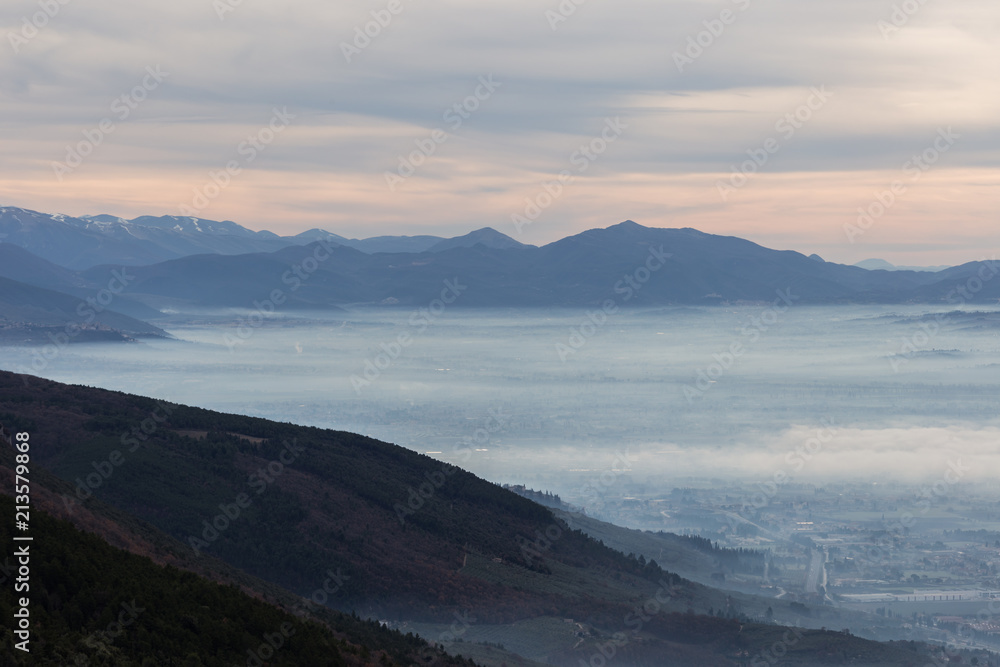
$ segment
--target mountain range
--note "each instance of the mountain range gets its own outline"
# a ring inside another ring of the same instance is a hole
[[[523,244],[489,227],[452,239],[429,236],[391,237],[351,240],[317,229],[287,238],[266,231],[254,232],[233,223],[167,216],[126,220],[105,215],[71,218],[7,207],[0,209],[0,277],[74,298],[77,304],[100,297],[103,309],[154,323],[163,311],[182,312],[194,308],[226,308],[293,311],[369,306],[420,308],[441,302],[454,307],[604,307],[786,303],[791,304],[922,303],[935,305],[988,304],[1000,300],[997,260],[973,262],[937,271],[873,270],[827,262],[818,256],[770,249],[740,238],[708,234],[692,229],[648,228],[631,221],[580,233],[540,247]],[[36,310],[31,314],[0,295],[0,317],[20,325],[44,326],[69,315],[75,322],[73,304],[50,293],[35,292]],[[124,335],[155,333],[153,325],[118,321]],[[0,294],[13,295],[12,283]],[[51,317],[32,318],[46,310]]]
[[[895,265],[883,259],[873,258],[857,262],[854,266],[871,270],[906,271],[928,271],[935,272],[947,269],[952,267],[947,265],[925,266],[905,266]]]
[[[935,649],[919,642],[876,642],[903,637],[899,620],[723,588],[724,574],[762,567],[760,554],[718,548],[706,540],[628,530],[602,523],[522,487],[506,489],[422,454],[364,436],[228,414],[0,371],[0,427],[31,433],[32,511],[40,540],[60,545],[38,561],[36,624],[40,658],[30,664],[197,664],[462,665],[511,666],[620,664],[624,666],[772,664],[774,646],[782,648],[781,664],[921,665],[935,656]],[[583,232],[537,248],[487,228],[451,239],[423,236],[347,239],[319,229],[288,238],[200,218],[87,216],[76,218],[0,208],[0,333],[5,343],[59,344],[61,340],[124,340],[169,334],[153,324],[169,313],[204,308],[309,311],[360,307],[588,307],[750,304],[918,303],[985,302],[1000,295],[991,260],[936,272],[868,270],[690,229],[648,228],[631,221]],[[126,641],[91,642],[108,625],[107,610],[128,604],[144,607]],[[11,493],[16,465],[12,448],[0,442],[2,494]],[[288,628],[284,649],[261,659],[270,628]],[[15,605],[10,586],[0,591],[0,612],[12,613]],[[8,628],[0,640],[9,656],[15,639]],[[130,584],[121,587],[113,577],[124,571]],[[23,664],[0,655],[0,665]]]
[[[81,270],[104,264],[139,266],[199,254],[231,255],[272,252],[289,246],[302,245],[323,239],[367,253],[384,252],[431,252],[479,243],[501,247],[521,246],[516,241],[489,228],[451,239],[435,236],[383,236],[365,239],[350,239],[317,228],[294,236],[281,236],[269,231],[252,231],[230,221],[215,221],[194,217],[172,216],[141,216],[130,220],[106,214],[76,217],[45,213],[14,207],[0,207],[0,240],[19,246],[52,263],[75,270]]]

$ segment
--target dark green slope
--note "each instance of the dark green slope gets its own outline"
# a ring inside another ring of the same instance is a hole
[[[426,648],[422,641],[346,616],[335,629],[301,619],[248,596],[232,586],[223,586],[176,568],[158,566],[146,558],[115,549],[96,536],[80,532],[68,522],[56,519],[37,509],[31,512],[30,589],[21,595],[30,595],[29,654],[15,648],[21,640],[6,622],[0,642],[0,665],[114,665],[119,667],[165,665],[218,667],[247,664],[332,666],[403,665],[419,658]],[[19,607],[9,580],[0,590],[0,614],[10,620]],[[14,516],[14,500],[0,494],[0,511],[4,517]],[[0,541],[12,545],[10,520],[0,523]],[[465,661],[441,657],[438,664],[461,665]],[[368,643],[351,641],[359,635]]]
[[[35,430],[37,460],[68,481],[85,483],[76,500],[92,494],[145,520],[199,552],[217,556],[238,567],[300,593],[313,591],[329,569],[341,569],[348,577],[333,604],[374,614],[401,614],[424,608],[427,617],[449,618],[456,610],[474,609],[486,618],[508,620],[529,614],[568,613],[575,603],[477,579],[461,572],[468,552],[501,559],[515,569],[544,571],[550,557],[573,567],[602,566],[617,574],[646,582],[660,574],[567,530],[539,558],[525,558],[520,545],[556,524],[549,510],[469,474],[402,448],[356,435],[223,414],[182,406],[165,406],[149,399],[31,379],[28,391],[16,375],[0,374],[0,422],[15,414]],[[401,518],[399,509],[420,489],[431,494],[416,511]],[[596,599],[596,610],[606,612],[604,601]]]
[[[440,462],[396,446],[360,436],[166,404],[128,394],[71,386],[0,372],[0,423],[31,431],[35,460],[89,493],[156,526],[206,558],[216,555],[234,566],[305,596],[316,589],[331,570],[343,578],[327,604],[400,623],[405,631],[418,621],[439,631],[425,636],[445,636],[457,617],[470,620],[462,630],[471,641],[480,630],[520,628],[515,636],[536,638],[519,652],[537,661],[576,666],[618,635],[627,639],[619,653],[630,656],[622,665],[726,665],[756,654],[781,637],[785,629],[758,623],[726,595],[662,571],[655,563],[624,556],[559,522],[550,510],[458,469],[444,468]],[[840,634],[807,631],[801,646],[822,642],[831,664],[923,665],[920,654]],[[585,629],[585,637],[567,636],[554,644],[543,629],[567,619]],[[813,664],[804,657],[788,664]],[[401,510],[412,499],[412,513]],[[710,609],[727,617],[708,617]]]

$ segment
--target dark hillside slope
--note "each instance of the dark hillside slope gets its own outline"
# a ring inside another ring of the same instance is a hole
[[[212,554],[249,573],[303,595],[311,594],[334,570],[341,579],[328,605],[398,622],[455,623],[456,614],[481,626],[527,627],[533,658],[561,665],[578,665],[617,633],[628,638],[625,665],[733,665],[779,640],[785,628],[757,623],[750,603],[662,571],[655,563],[620,554],[557,521],[550,510],[466,472],[406,449],[353,434],[291,425],[165,403],[126,394],[62,384],[0,372],[0,422],[32,432],[33,460],[78,487],[65,501],[88,506],[90,494],[159,528],[206,558]],[[919,654],[839,633],[806,632],[802,646],[821,646],[832,664],[917,665]],[[537,629],[571,618],[588,629],[583,642],[572,633],[553,642]],[[815,608],[810,622],[834,625],[838,611]],[[709,609],[724,610],[724,617],[708,616]],[[636,614],[649,606],[649,616]]]
[[[346,616],[338,629],[303,620],[228,586],[223,586],[177,568],[158,566],[146,558],[115,549],[95,535],[84,533],[67,523],[36,509],[31,514],[29,617],[31,621],[27,654],[14,648],[21,638],[15,637],[9,624],[5,624],[0,642],[0,665],[113,665],[120,667],[175,664],[226,667],[236,664],[265,664],[273,666],[360,667],[409,664],[429,651],[423,642]],[[18,608],[13,586],[5,585],[0,592],[0,613],[9,620]],[[14,516],[14,499],[0,494],[0,509],[5,517]],[[9,520],[0,524],[0,538],[7,544],[13,543]],[[442,655],[438,664],[456,666],[470,663]],[[357,643],[360,636],[368,643]]]

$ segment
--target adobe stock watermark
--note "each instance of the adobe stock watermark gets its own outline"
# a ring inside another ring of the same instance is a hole
[[[569,357],[584,347],[589,340],[608,322],[610,316],[617,314],[620,308],[616,299],[607,299],[602,304],[601,310],[587,311],[586,318],[579,326],[571,328],[567,343],[557,342],[555,348],[562,362],[566,362]],[[662,244],[658,249],[652,246],[649,247],[649,255],[644,263],[615,283],[613,289],[616,294],[622,295],[622,303],[627,303],[637,295],[649,281],[653,275],[663,267],[672,254],[664,252]]]
[[[406,156],[398,155],[398,165],[395,171],[384,171],[384,178],[390,191],[395,192],[398,187],[421,167],[437,152],[438,146],[448,141],[452,135],[442,128],[434,128],[426,137],[413,140],[416,148]],[[452,132],[457,131],[485,101],[489,100],[502,83],[495,81],[492,73],[487,76],[480,76],[476,87],[472,93],[443,112],[442,118]]]
[[[672,574],[660,579],[657,591],[641,604],[637,604],[630,613],[625,616],[623,623],[628,630],[616,632],[606,641],[598,644],[588,660],[579,659],[579,667],[605,667],[618,656],[619,652],[628,646],[635,638],[639,636],[646,625],[667,608],[670,603],[681,596],[683,589],[679,584],[679,578]]]
[[[252,337],[256,330],[262,327],[268,316],[275,314],[278,308],[287,301],[288,295],[283,288],[274,288],[264,299],[252,301],[253,311],[239,319],[234,329],[223,334],[223,342],[232,354],[238,345],[243,344]],[[329,259],[333,251],[333,247],[328,239],[321,238],[315,242],[315,246],[311,255],[307,255],[301,262],[293,264],[281,277],[282,282],[293,293],[302,287],[319,268],[321,264]]]
[[[770,667],[777,664],[782,661],[787,654],[789,649],[795,646],[804,636],[803,630],[797,627],[791,627],[783,633],[782,638],[774,643],[769,647],[763,649],[754,656],[750,662],[750,667]]]
[[[417,664],[427,667],[431,667],[436,664],[441,656],[440,651],[449,652],[461,639],[477,620],[467,609],[461,612],[455,611],[453,615],[455,621],[451,623],[447,630],[441,632],[435,641],[422,648],[418,655]]]
[[[914,527],[919,516],[927,515],[934,505],[941,499],[947,497],[950,488],[960,483],[972,468],[963,464],[960,458],[956,460],[949,459],[942,475],[931,484],[922,488],[913,507],[916,512],[909,510],[905,511],[897,518],[883,518],[883,529],[879,535],[855,562],[858,569],[885,564],[892,562],[892,551],[897,545],[897,541],[904,539],[910,529]]]
[[[888,357],[887,360],[894,373],[898,373],[901,367],[908,362],[919,352],[927,349],[929,345],[939,334],[942,327],[952,323],[953,313],[936,313],[931,321],[925,321],[920,324],[917,330],[902,339],[898,352]],[[961,307],[974,298],[1000,271],[1000,266],[994,254],[993,258],[981,260],[981,265],[976,274],[959,284],[946,295],[946,302],[951,305]]]
[[[405,525],[407,518],[416,514],[459,469],[446,461],[437,472],[425,473],[425,480],[416,488],[408,487],[407,503],[396,503],[393,508],[401,525]],[[509,422],[501,409],[492,409],[489,413],[482,426],[476,430],[472,436],[464,438],[461,444],[455,447],[454,453],[464,464],[473,456],[473,448],[482,449],[489,443],[493,435],[505,429]]]
[[[321,586],[315,589],[309,596],[304,598],[292,608],[291,612],[298,617],[306,617],[318,607],[326,608],[331,597],[338,595],[348,581],[352,578],[342,573],[339,567],[335,572],[331,569],[327,570],[326,577]]]
[[[826,89],[824,85],[810,87],[810,93],[805,102],[797,107],[794,111],[787,113],[775,122],[774,128],[781,138],[768,137],[760,147],[747,149],[748,159],[743,161],[739,166],[731,165],[731,172],[728,181],[718,180],[716,186],[722,201],[726,202],[732,193],[745,186],[756,173],[768,163],[772,155],[777,154],[783,147],[782,141],[790,141],[800,129],[813,118],[814,114],[823,108],[834,94]]]
[[[117,296],[124,292],[135,276],[127,273],[127,268],[122,266],[121,270],[111,270],[111,276],[106,287],[99,290],[95,295],[87,297],[77,305],[76,314],[80,317],[80,321],[67,321],[60,332],[46,334],[51,343],[38,348],[33,348],[30,369],[18,364],[17,372],[22,374],[25,386],[28,382],[27,377],[32,374],[36,375],[44,371],[83,330],[96,329],[98,325],[94,324],[97,316],[108,308]]]
[[[889,20],[881,19],[877,22],[876,26],[879,30],[884,40],[888,41],[891,35],[899,31],[909,23],[910,19],[914,16],[927,4],[928,0],[904,0],[902,3],[892,5],[892,11],[888,19]]]
[[[413,344],[415,337],[421,334],[441,317],[450,305],[454,303],[469,286],[460,284],[458,277],[446,280],[438,298],[433,299],[428,305],[413,312],[408,319],[409,329],[400,332],[393,341],[379,343],[380,352],[373,357],[367,358],[364,363],[364,369],[360,375],[354,373],[349,380],[356,394],[360,396],[362,389],[369,386],[375,381],[399,359],[403,352]]]
[[[229,160],[222,169],[209,171],[208,180],[201,186],[194,189],[194,194],[190,203],[180,205],[178,213],[182,216],[197,216],[231,184],[233,178],[238,175],[256,159],[260,153],[266,150],[297,116],[287,111],[287,106],[280,109],[273,107],[271,119],[255,133],[247,136],[237,147],[236,151],[241,159]]]
[[[227,14],[234,12],[239,7],[243,4],[244,0],[213,0],[212,7],[215,11],[220,22],[224,21]]]
[[[270,660],[288,641],[295,633],[295,628],[291,622],[283,622],[278,631],[271,633],[265,633],[262,638],[262,643],[255,649],[247,649],[248,657],[246,663],[247,667],[262,667],[271,664]]]
[[[210,520],[203,520],[203,529],[200,538],[196,536],[188,536],[188,542],[197,557],[214,542],[253,504],[254,497],[245,492],[240,492],[231,503],[219,503],[220,513]],[[284,473],[286,467],[294,463],[306,449],[298,444],[294,437],[291,442],[284,441],[283,448],[278,457],[248,476],[247,486],[259,497]]]
[[[41,10],[34,13],[30,16],[22,16],[20,29],[16,32],[8,32],[8,40],[15,55],[19,54],[21,47],[27,44],[39,34],[60,12],[63,7],[69,4],[73,0],[38,0],[37,4]]]
[[[339,47],[348,64],[352,63],[353,58],[359,55],[372,44],[393,21],[395,17],[402,13],[406,7],[402,0],[389,0],[384,9],[370,11],[372,20],[355,27],[353,40],[349,42],[342,41]]]
[[[794,480],[795,475],[799,473],[823,451],[825,445],[832,441],[838,431],[832,418],[827,417],[820,420],[821,427],[816,429],[815,434],[794,449],[787,451],[783,459],[786,467],[777,469],[768,480],[757,482],[758,491],[743,497],[740,502],[740,517],[745,512],[758,511],[767,507],[778,494],[781,488]],[[737,523],[732,517],[727,515],[731,530],[735,530]]]
[[[522,212],[511,214],[511,221],[519,235],[525,227],[530,225],[563,194],[564,188],[574,182],[579,174],[585,173],[594,162],[607,151],[609,145],[617,141],[628,127],[618,116],[613,119],[606,117],[604,127],[600,134],[581,146],[570,155],[569,161],[576,171],[561,170],[555,180],[543,183],[541,192],[532,197],[525,197],[525,206]]]
[[[90,634],[81,641],[84,645],[100,653],[107,653],[111,645],[124,633],[126,628],[132,625],[147,608],[137,606],[135,598],[130,602],[123,602],[116,620],[111,621],[105,629],[96,631]],[[90,658],[81,653],[75,653],[73,657],[73,666],[78,667],[90,667]],[[103,658],[98,664],[104,664]]]
[[[931,322],[925,321],[920,324],[917,330],[902,339],[898,352],[886,358],[894,373],[898,373],[903,364],[907,363],[919,352],[926,349],[930,343],[940,332],[942,326],[950,323],[951,315],[947,313],[937,313]]]
[[[962,623],[957,627],[954,634],[963,641],[959,642],[952,640],[950,633],[940,656],[933,656],[933,662],[928,663],[928,667],[946,667],[957,663],[961,664],[961,654],[970,648],[970,642],[975,641],[979,632],[994,632],[997,621],[997,617],[1000,613],[1000,600],[990,599],[988,603],[977,611],[973,622],[967,622],[963,619]]]
[[[522,558],[529,567],[533,565],[534,559],[540,559],[564,535],[563,524],[571,531],[577,527],[572,514],[566,513],[557,521],[550,524],[544,530],[535,530],[534,539],[520,535],[516,537]],[[592,509],[603,504],[604,495],[618,482],[619,478],[631,469],[632,460],[628,457],[630,452],[626,449],[617,451],[610,468],[599,475],[596,481],[588,481],[580,491],[580,495],[584,503],[582,509]]]
[[[956,460],[949,459],[945,470],[941,477],[929,485],[922,488],[914,507],[920,515],[926,515],[938,500],[947,496],[949,488],[960,483],[972,468],[963,464],[960,458]],[[888,525],[887,530],[892,533],[902,534],[903,530],[911,528],[915,525],[917,516],[913,512],[907,511],[900,516],[899,520]]]
[[[618,481],[620,477],[630,471],[633,462],[629,455],[628,448],[616,452],[610,468],[599,475],[596,481],[589,481],[583,487],[580,492],[584,508],[593,508],[602,503],[605,495]]]
[[[75,479],[74,497],[62,493],[62,499],[66,510],[72,513],[78,503],[82,503],[91,498],[96,490],[112,477],[116,470],[124,464],[126,457],[119,448],[110,452],[107,458],[101,461],[92,461],[91,466],[94,471]],[[134,453],[153,435],[172,413],[174,408],[167,404],[158,402],[156,407],[147,418],[120,436],[121,447],[128,447],[128,453]]]
[[[139,83],[129,91],[115,98],[109,106],[114,118],[106,117],[100,120],[95,127],[82,130],[84,139],[75,144],[65,146],[65,158],[62,162],[52,161],[52,168],[57,181],[62,182],[66,175],[70,174],[83,164],[87,157],[93,154],[97,148],[103,144],[107,136],[113,133],[117,128],[116,122],[125,122],[129,117],[170,74],[161,70],[161,66],[146,66],[146,74]]]
[[[568,20],[570,16],[574,15],[579,7],[586,3],[588,0],[561,0],[555,10],[545,10],[544,17],[547,21],[552,31],[555,32],[561,24]]]
[[[683,393],[689,404],[709,391],[716,382],[735,366],[737,360],[747,352],[747,346],[739,339],[732,342],[724,352],[713,354],[714,362],[703,368],[698,369],[695,383],[684,386]],[[749,344],[757,342],[761,335],[777,324],[783,314],[801,298],[792,294],[791,288],[776,291],[777,297],[774,302],[757,316],[752,317],[740,330],[740,335],[748,339]]]
[[[843,228],[849,242],[855,244],[858,238],[862,236],[900,200],[909,191],[905,180],[895,179],[888,188],[875,193],[874,199],[866,206],[858,207],[858,216],[855,223],[845,223]],[[961,136],[949,128],[938,128],[938,135],[930,145],[920,153],[914,155],[901,166],[904,175],[909,176],[909,183],[916,183],[950,150]]]
[[[693,35],[688,35],[686,47],[681,51],[675,51],[672,56],[679,73],[683,73],[686,66],[692,64],[708,51],[724,33],[728,27],[737,21],[739,14],[731,9],[727,8],[721,11],[717,18],[703,21],[704,29]],[[739,12],[745,12],[751,5],[751,0],[732,0]]]

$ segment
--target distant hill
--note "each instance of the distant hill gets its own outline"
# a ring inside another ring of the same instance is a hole
[[[126,340],[138,336],[167,336],[166,332],[153,325],[116,312],[93,305],[72,296],[22,283],[5,278],[0,278],[0,339],[8,343],[52,343],[58,339],[67,342],[87,342],[99,340]]]
[[[372,293],[362,276],[351,274],[351,268],[364,266],[370,256],[346,246],[328,245],[330,258],[307,275],[301,267],[306,260],[315,261],[315,251],[327,252],[318,243],[307,246],[291,246],[276,252],[234,255],[195,255],[148,266],[130,267],[129,274],[134,277],[127,291],[129,297],[142,300],[154,307],[173,302],[216,307],[230,306],[252,308],[254,303],[270,299],[274,290],[280,290],[283,298],[282,309],[309,308],[337,309],[339,304],[355,302]],[[91,282],[98,282],[107,272],[107,267],[95,267],[82,272],[81,276]]]
[[[530,247],[521,243],[512,238],[489,227],[486,227],[458,237],[442,240],[428,248],[428,252],[439,252],[455,248],[469,248],[479,245],[489,248],[502,249]]]
[[[764,560],[761,552],[714,547],[706,538],[680,536],[672,533],[643,531],[625,528],[561,508],[555,512],[557,516],[569,518],[586,534],[619,551],[640,555],[666,565],[686,578],[704,584],[738,591],[744,587],[732,584],[730,574],[761,574]],[[719,574],[724,575],[723,579],[729,583],[719,583]]]
[[[639,630],[621,649],[622,664],[691,665],[731,665],[777,643],[787,628],[761,623],[766,605],[776,605],[776,613],[795,614],[801,625],[849,624],[844,611],[757,599],[693,584],[643,558],[617,553],[556,518],[548,509],[461,470],[403,448],[356,435],[225,414],[96,389],[72,386],[0,372],[0,421],[10,429],[31,431],[33,465],[41,474],[50,469],[65,481],[60,497],[74,517],[104,504],[152,525],[188,547],[186,561],[219,557],[231,566],[302,595],[310,595],[334,570],[341,580],[327,604],[441,637],[461,617],[496,639],[517,640],[518,651],[542,662],[574,667],[600,651],[610,637],[636,627],[635,609],[656,598],[656,611],[638,623]],[[922,665],[921,645],[887,646],[838,632],[802,631],[789,664],[806,664],[820,656],[837,655],[837,664]],[[196,613],[193,625],[209,636],[226,630]],[[874,632],[893,631],[893,620],[864,618]],[[143,577],[129,578],[136,588],[160,585]],[[462,653],[461,643],[449,650]]]
[[[512,307],[555,306],[598,307],[610,300],[612,307],[748,303],[785,305],[790,304],[901,303],[954,303],[955,289],[976,276],[983,263],[973,263],[940,272],[874,271],[822,261],[791,251],[775,251],[739,238],[707,234],[691,229],[648,228],[629,221],[608,228],[590,230],[541,247],[513,245],[502,235],[485,230],[422,253],[368,254],[339,244],[292,246],[273,253],[232,256],[200,255],[130,270],[137,276],[128,295],[155,305],[157,299],[174,299],[195,305],[249,307],[278,288],[287,299],[286,308],[320,308],[361,304],[396,304],[408,307],[425,306],[445,294],[455,307]],[[977,292],[967,294],[969,303],[992,303],[1000,294],[1000,279],[980,284]],[[310,266],[311,272],[297,277],[294,267]],[[450,294],[448,284],[458,286]]]
[[[84,221],[57,215],[49,215],[24,209],[5,207],[0,209],[0,232],[3,242],[19,246],[48,261],[64,267],[79,269],[102,263],[137,265],[162,261],[170,256],[150,242],[142,239],[121,239],[87,227]]]
[[[900,266],[894,265],[887,261],[882,259],[867,259],[853,265],[870,270],[907,271],[926,271],[935,272],[950,268],[948,265],[928,266]]]
[[[929,304],[994,303],[1000,298],[995,262],[975,262],[938,271],[910,271],[875,261],[862,267],[825,262],[819,256],[770,249],[740,238],[708,234],[692,229],[648,228],[631,221],[576,234],[541,247],[525,245],[489,227],[447,240],[433,236],[403,236],[350,239],[316,229],[289,238],[248,230],[234,223],[173,216],[143,217],[128,221],[106,215],[77,219],[5,207],[0,210],[1,255],[12,260],[0,275],[83,297],[106,284],[112,271],[127,265],[134,276],[117,307],[135,317],[154,317],[150,310],[194,306],[253,308],[276,292],[286,309],[331,309],[360,304],[422,307],[444,294],[453,307],[593,307],[741,304],[783,304],[925,303]]]
[[[491,228],[487,227],[456,237],[450,238],[428,235],[404,236],[380,236],[363,239],[349,239],[318,229],[313,229],[293,237],[304,243],[324,239],[331,240],[341,245],[361,251],[368,254],[381,253],[414,253],[433,252],[462,247],[468,248],[478,244],[494,248],[533,247],[521,243]]]
[[[253,232],[231,222],[221,222],[173,216],[154,217],[146,216],[130,221],[107,215],[78,218],[61,215],[51,215],[13,207],[1,207],[0,212],[0,233],[4,242],[17,245],[54,264],[73,269],[84,269],[101,264],[144,265],[193,254],[204,253],[235,254],[276,250],[294,243],[269,232]]]
[[[85,292],[94,289],[96,285],[80,276],[77,272],[41,258],[26,249],[12,243],[0,241],[0,277],[27,283],[40,287],[70,293],[77,291]]]
[[[233,255],[276,251],[286,247],[324,240],[368,253],[420,253],[444,243],[440,249],[473,245],[478,242],[493,247],[513,247],[521,244],[489,228],[451,239],[429,235],[407,236],[380,236],[363,239],[351,239],[320,229],[313,229],[294,236],[281,236],[269,231],[252,231],[232,221],[218,221],[186,216],[140,216],[130,220],[108,214],[88,215],[77,217],[43,213],[15,207],[0,207],[0,241],[21,247],[39,257],[61,267],[80,270],[106,264],[140,266],[200,254]]]
[[[344,245],[369,254],[376,253],[418,253],[425,252],[435,245],[445,240],[441,237],[426,235],[418,235],[414,236],[381,236],[364,239],[355,239],[344,241]]]
[[[160,311],[143,304],[129,297],[127,284],[123,289],[115,276],[121,274],[122,266],[111,266],[99,271],[92,272],[88,278],[78,272],[59,266],[41,258],[14,244],[0,242],[0,277],[74,296],[80,301],[102,297],[102,302],[108,298],[100,294],[110,287],[122,291],[114,295],[113,302],[101,304],[113,310],[137,319],[152,319],[161,315]],[[0,309],[0,318],[5,313]],[[83,320],[78,315],[74,318]]]
[[[16,649],[10,625],[5,625],[1,641],[4,665],[115,665],[119,666],[268,664],[287,666],[372,667],[390,664],[408,664],[433,654],[438,664],[456,667],[470,663],[440,654],[421,641],[348,616],[331,614],[323,621],[307,621],[239,590],[114,548],[95,535],[81,532],[67,521],[51,518],[46,512],[33,507],[31,517],[30,635],[27,655]],[[0,589],[0,607],[13,616],[17,594],[11,584]],[[11,517],[16,505],[5,489],[0,498],[0,508]],[[15,545],[9,521],[0,526],[0,539]],[[7,489],[13,482],[13,475],[3,474]],[[19,655],[32,656],[30,661],[20,662]]]

